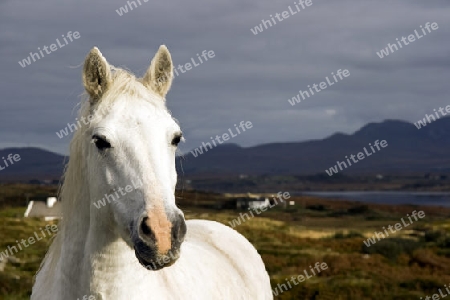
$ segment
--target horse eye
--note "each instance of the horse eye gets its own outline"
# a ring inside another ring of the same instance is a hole
[[[178,135],[174,137],[171,143],[172,145],[177,146],[180,142],[182,138],[182,135]]]
[[[93,137],[93,141],[98,149],[98,150],[102,151],[106,149],[111,148],[111,144],[103,138],[98,136],[99,135],[94,135]]]

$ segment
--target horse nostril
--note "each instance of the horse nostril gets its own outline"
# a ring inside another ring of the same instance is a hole
[[[144,217],[141,223],[141,229],[144,235],[148,235],[147,236],[151,234],[152,233],[150,228],[147,224],[148,217]]]
[[[183,240],[187,230],[186,225],[184,218],[180,218],[176,223],[172,231],[172,239],[179,242]]]

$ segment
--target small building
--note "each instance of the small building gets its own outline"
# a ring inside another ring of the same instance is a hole
[[[255,198],[247,197],[245,198],[237,198],[236,201],[236,208],[239,209],[258,209],[270,206],[270,202],[268,198],[264,198],[260,197],[261,198]]]
[[[56,197],[48,197],[45,202],[43,201],[33,201],[35,200],[30,201],[26,210],[23,217],[33,217],[42,218],[46,221],[52,221],[50,220],[60,219],[62,216],[61,204]]]

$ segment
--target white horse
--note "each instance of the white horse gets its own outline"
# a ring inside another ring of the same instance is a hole
[[[88,299],[104,300],[173,299],[230,299],[273,299],[269,277],[260,256],[252,245],[241,235],[234,230],[217,222],[198,220],[185,221],[183,213],[176,207],[174,194],[177,177],[175,166],[176,147],[182,138],[181,130],[166,108],[165,97],[173,80],[173,66],[170,53],[165,46],[161,45],[144,77],[139,80],[126,71],[110,66],[98,49],[94,47],[86,58],[83,71],[83,83],[90,99],[82,105],[80,120],[81,127],[77,130],[71,143],[70,156],[61,193],[63,215],[58,234],[51,246],[38,272],[31,296],[31,300],[65,300]],[[93,204],[106,199],[106,205],[100,207]]]

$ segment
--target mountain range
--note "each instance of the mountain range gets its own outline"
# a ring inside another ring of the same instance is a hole
[[[376,140],[386,140],[388,146],[366,158],[343,169],[342,174],[371,174],[384,173],[405,175],[403,174],[430,172],[445,172],[450,171],[450,117],[440,119],[418,129],[415,124],[397,120],[387,120],[380,123],[369,123],[354,133],[350,134],[336,133],[324,139],[300,142],[280,143],[272,143],[246,148],[231,144],[216,147],[201,154],[191,151],[182,158],[178,158],[186,175],[205,175],[214,176],[218,174],[229,175],[241,174],[254,175],[305,175],[323,173],[330,168],[336,166],[337,161],[346,161],[346,155],[349,159],[351,154],[356,155],[365,148],[371,153],[369,142],[373,145]]]
[[[243,175],[305,175],[323,173],[336,165],[338,161],[345,162],[352,154],[356,156],[359,152],[364,152],[364,148],[373,154],[357,162],[338,172],[348,175],[365,174],[394,174],[405,175],[415,173],[438,172],[445,173],[450,171],[450,117],[439,119],[418,129],[417,125],[397,120],[387,120],[380,123],[369,123],[352,134],[336,133],[324,139],[299,142],[273,143],[244,148],[234,144],[224,144],[199,154],[193,155],[194,151],[189,152],[182,156],[177,157],[177,170],[188,177]],[[5,158],[10,154],[20,154],[21,160],[0,171],[0,180],[57,179],[61,177],[67,157],[38,148],[7,148],[0,151],[0,158]],[[375,152],[371,151],[369,143],[373,146],[376,140],[381,141],[385,139],[387,146]],[[4,167],[6,162],[0,159],[0,168]]]

